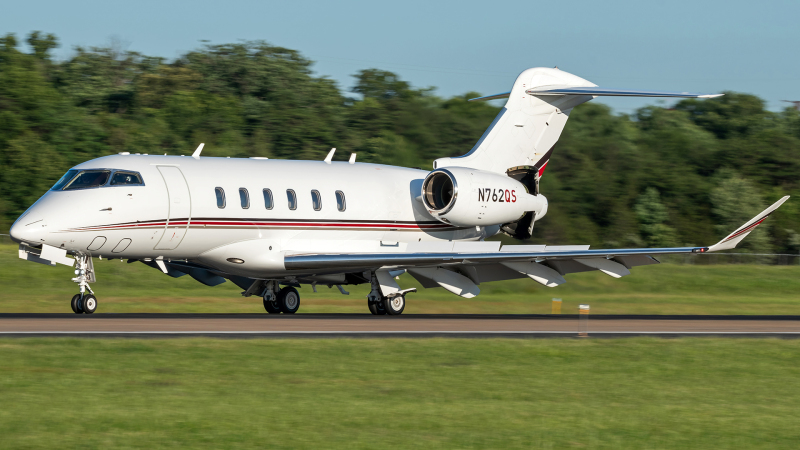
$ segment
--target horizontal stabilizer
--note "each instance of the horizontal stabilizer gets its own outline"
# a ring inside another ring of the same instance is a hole
[[[658,91],[604,88],[595,86],[591,87],[559,86],[541,86],[525,90],[528,95],[543,96],[568,95],[616,96],[631,97],[656,97],[679,98],[715,98],[725,94],[707,94],[684,92]]]
[[[752,219],[719,242],[708,248],[709,252],[732,249],[760,224],[789,198],[791,196],[784,196],[779,200]]]
[[[470,99],[467,101],[482,101],[498,99],[507,98],[510,96],[511,92],[506,92],[504,93],[496,94],[492,95],[475,98]]]
[[[544,96],[579,95],[604,96],[637,97],[683,98],[713,98],[722,96],[725,94],[710,94],[683,92],[659,91],[606,88],[597,87],[553,86],[544,86],[526,90],[525,93],[529,95]],[[506,98],[510,97],[510,92],[497,94],[469,99],[469,101],[482,101]]]

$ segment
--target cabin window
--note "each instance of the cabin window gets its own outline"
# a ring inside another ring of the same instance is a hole
[[[265,207],[268,211],[269,210],[273,209],[273,198],[272,193],[270,189],[263,189],[263,192]]]
[[[114,186],[129,185],[143,185],[140,175],[138,173],[132,172],[117,171],[113,175],[111,179],[110,185]]]
[[[321,209],[321,196],[318,190],[313,190],[311,191],[312,201],[313,207],[315,211],[320,211]]]
[[[287,192],[288,204],[290,210],[296,210],[297,206],[297,199],[296,194],[294,190],[289,189],[289,190],[285,191]]]
[[[225,196],[224,190],[220,187],[216,187],[215,190],[217,205],[219,209],[225,208],[226,205]]]
[[[239,191],[241,205],[242,209],[248,209],[250,206],[250,202],[248,190],[244,188],[240,188]]]
[[[341,191],[336,191],[337,209],[340,211],[345,211],[346,207],[345,196],[343,192]]]
[[[105,185],[109,178],[111,172],[108,170],[88,170],[80,173],[69,182],[66,185],[63,189],[66,190],[74,190],[99,187]]]

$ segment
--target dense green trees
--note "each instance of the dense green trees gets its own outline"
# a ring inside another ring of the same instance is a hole
[[[59,44],[54,35],[35,32],[26,38],[32,52],[26,54],[13,34],[0,38],[0,222],[6,227],[71,166],[91,158],[118,152],[189,154],[199,142],[206,142],[205,154],[221,156],[262,156],[299,159],[322,159],[331,146],[340,148],[339,159],[357,151],[359,160],[429,168],[433,159],[467,153],[496,115],[499,108],[486,103],[467,103],[476,92],[443,100],[430,89],[415,89],[393,73],[371,68],[356,74],[350,95],[329,79],[314,76],[311,62],[296,51],[258,42],[204,46],[171,62],[118,48],[77,48],[67,61],[53,61],[49,52]],[[645,107],[632,116],[614,114],[603,104],[585,104],[574,110],[540,186],[552,203],[548,217],[536,224],[533,241],[553,243],[588,243],[599,246],[710,244],[777,198],[798,191],[797,173],[800,168],[800,114],[791,108],[777,114],[764,109],[763,101],[751,95],[732,93],[718,99],[681,101],[675,108]],[[794,251],[800,250],[800,199],[790,202],[771,220],[771,227],[751,237],[746,248],[752,251]]]

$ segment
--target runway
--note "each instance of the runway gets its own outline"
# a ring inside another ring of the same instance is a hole
[[[85,315],[65,314],[0,314],[0,337],[60,336],[65,337],[174,337],[207,336],[238,338],[269,337],[277,338],[302,337],[508,337],[526,338],[547,337],[577,337],[582,330],[590,337],[621,337],[644,336],[674,337],[689,336],[772,337],[791,338],[800,337],[800,316],[590,316],[584,324],[577,315],[426,315],[374,316],[363,314],[308,314],[286,315],[251,314],[104,314]]]

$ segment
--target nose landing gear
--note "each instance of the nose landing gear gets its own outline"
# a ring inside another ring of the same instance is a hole
[[[75,273],[76,277],[71,280],[79,284],[80,293],[72,297],[71,304],[72,311],[78,314],[91,314],[95,312],[97,308],[97,300],[89,284],[96,281],[92,260],[90,256],[86,255],[76,255],[76,266]],[[85,293],[88,290],[90,294]]]
[[[97,300],[95,296],[91,294],[85,295],[79,293],[74,296],[71,301],[71,307],[74,313],[79,314],[91,314],[95,312],[97,307]]]

